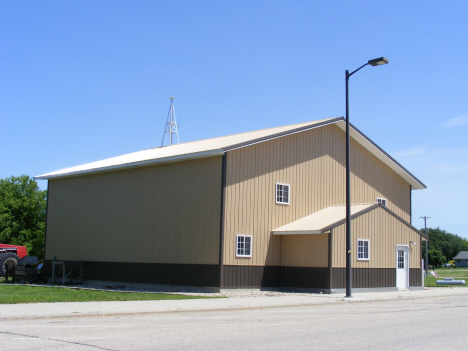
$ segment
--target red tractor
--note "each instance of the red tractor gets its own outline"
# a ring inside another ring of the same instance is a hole
[[[4,244],[0,244],[0,276],[6,276],[6,274],[14,274],[14,272],[17,262],[24,257],[27,256],[27,251],[26,247],[22,246]]]

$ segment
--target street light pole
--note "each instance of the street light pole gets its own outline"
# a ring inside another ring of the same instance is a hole
[[[427,278],[428,274],[428,240],[426,240],[425,243],[425,275]],[[423,219],[424,219],[425,225],[425,235],[427,239],[427,226],[426,222],[428,218],[429,219],[432,217],[422,216],[424,217],[419,217]]]
[[[350,155],[349,116],[349,108],[348,85],[349,77],[367,65],[376,66],[386,64],[388,63],[388,59],[383,57],[370,60],[367,63],[350,73],[347,69],[345,73],[346,77],[346,297],[351,298],[352,296],[352,287],[351,256],[351,209],[350,186]]]
[[[349,125],[349,108],[348,87],[348,83],[350,75],[348,70],[346,70],[346,297],[352,297],[352,284],[351,261],[351,216],[350,193],[350,148]]]

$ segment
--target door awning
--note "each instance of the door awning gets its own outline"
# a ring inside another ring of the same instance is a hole
[[[320,234],[329,233],[331,229],[346,223],[346,209],[345,205],[339,205],[337,206],[331,206],[280,227],[279,227],[271,231],[273,235],[311,234]],[[385,207],[378,203],[369,203],[365,204],[357,204],[351,205],[351,220],[371,211],[378,209],[385,211],[393,216],[396,220],[410,228],[421,236],[423,240],[429,240],[427,236],[409,223]]]
[[[275,229],[271,232],[275,235],[307,234],[320,234],[329,232],[331,228],[335,227],[345,221],[346,217],[346,205],[340,205],[338,206],[331,206]],[[373,203],[369,203],[365,204],[357,204],[351,205],[351,217],[356,216],[380,206],[379,204]]]

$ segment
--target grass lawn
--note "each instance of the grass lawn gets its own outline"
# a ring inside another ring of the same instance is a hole
[[[453,278],[457,280],[465,280],[468,284],[468,268],[462,267],[464,268],[439,268],[434,270],[438,276],[438,278],[434,277],[429,273],[429,277],[425,277],[425,287],[444,287],[448,286],[453,287],[468,287],[468,285],[436,285],[437,280],[441,280],[445,278]]]
[[[133,293],[75,289],[54,287],[40,287],[24,285],[13,285],[0,280],[0,304],[32,303],[43,302],[77,302],[100,301],[125,301],[148,300],[170,300],[207,298],[209,297],[154,293]]]

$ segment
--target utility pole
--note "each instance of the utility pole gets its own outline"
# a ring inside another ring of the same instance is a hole
[[[426,239],[425,246],[425,268],[426,278],[428,275],[428,242]],[[423,219],[424,219],[425,227],[425,234],[427,238],[427,227],[426,223],[427,219],[431,218],[432,217],[422,216],[424,217],[419,217]]]

